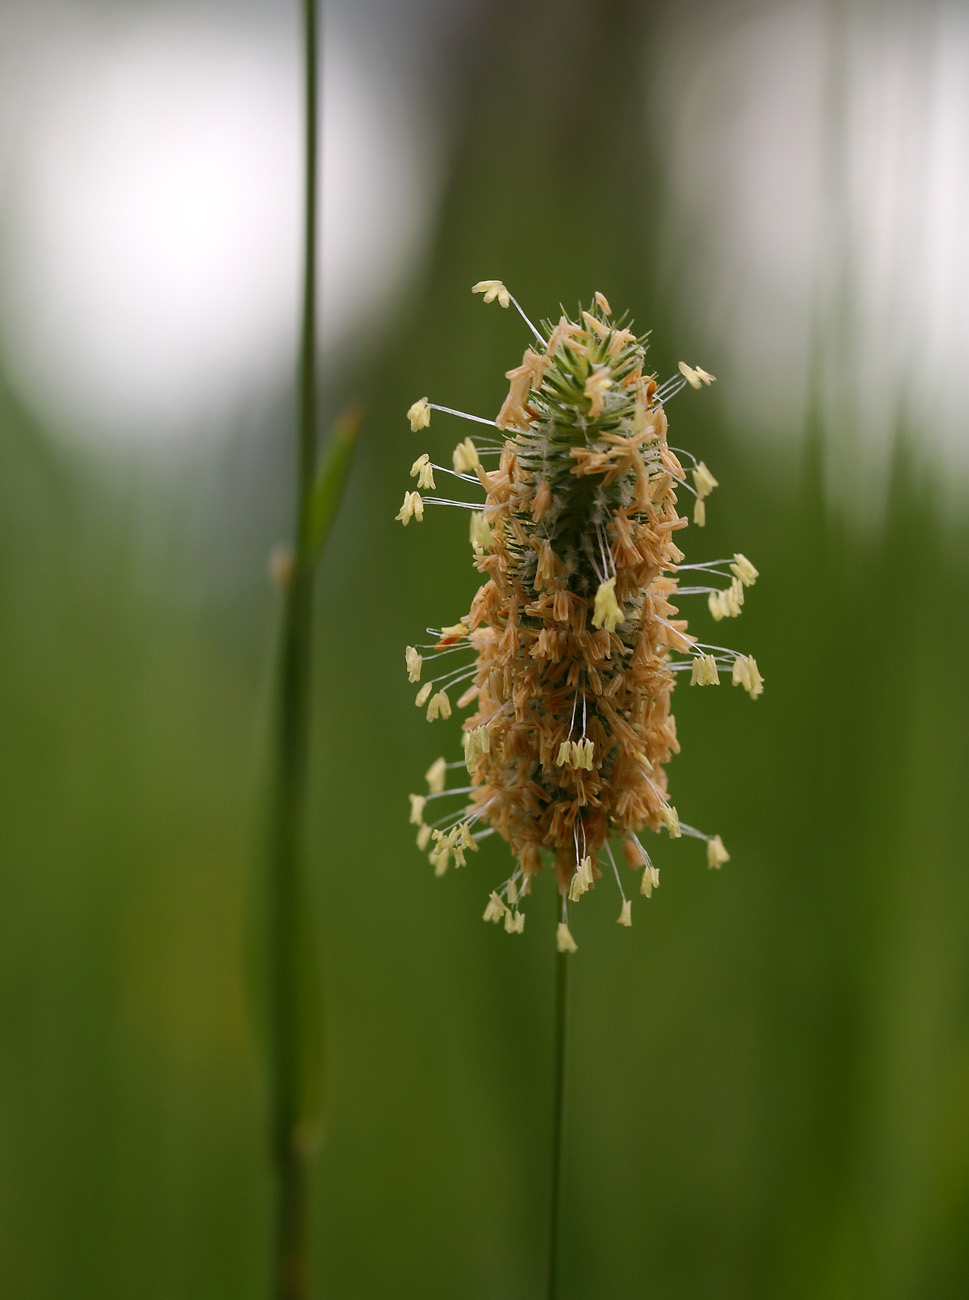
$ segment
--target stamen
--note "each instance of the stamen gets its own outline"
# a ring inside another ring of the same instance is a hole
[[[497,428],[495,421],[482,417],[477,416],[435,403],[428,403],[429,410],[435,410],[455,416],[459,418]]]
[[[534,325],[528,317],[517,300],[509,293],[510,302],[515,306],[524,322],[544,349],[547,345],[547,341],[538,329]]]

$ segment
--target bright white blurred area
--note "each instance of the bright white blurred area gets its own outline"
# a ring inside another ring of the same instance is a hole
[[[969,10],[963,5],[810,3],[800,1],[749,9],[725,5],[704,25],[673,20],[671,57],[657,73],[654,104],[667,138],[677,265],[689,286],[687,328],[701,362],[727,379],[721,388],[740,426],[770,441],[803,435],[812,351],[816,347],[832,451],[841,468],[854,459],[845,492],[862,491],[884,479],[901,416],[917,430],[919,448],[964,482],[969,470],[969,393],[965,380],[969,333]]]
[[[738,427],[767,444],[789,443],[803,432],[810,375],[818,373],[830,430],[848,492],[884,480],[901,415],[919,431],[919,446],[963,481],[969,472],[968,397],[963,377],[969,337],[969,7],[940,0],[775,0],[758,5],[669,6],[667,22],[650,44],[651,124],[669,164],[658,198],[668,210],[670,245],[684,291],[683,337],[694,360],[717,373]],[[0,355],[15,384],[53,427],[102,442],[141,439],[176,447],[221,426],[248,396],[289,379],[295,351],[299,277],[301,135],[299,7],[260,2],[100,5],[49,0],[0,0]],[[441,102],[430,83],[443,59],[443,28],[472,0],[369,0],[353,23],[354,0],[325,6],[323,334],[330,357],[377,336],[430,236],[445,160]]]
[[[61,431],[100,441],[146,439],[177,445],[217,427],[245,396],[288,376],[295,363],[301,260],[301,53],[297,6],[264,10],[142,5],[118,9],[36,3],[4,6],[5,41],[0,49],[0,338],[4,364],[28,400]],[[323,339],[330,351],[376,331],[420,247],[434,199],[437,152],[431,124],[378,57],[328,14],[325,29],[323,143]]]

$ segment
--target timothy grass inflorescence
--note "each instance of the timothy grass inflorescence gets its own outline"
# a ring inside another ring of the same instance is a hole
[[[461,663],[422,684],[416,699],[430,720],[451,715],[450,690],[468,683],[455,707],[475,709],[464,721],[464,762],[438,760],[427,773],[428,795],[411,795],[412,821],[437,873],[462,864],[481,839],[496,832],[507,841],[517,862],[511,876],[490,895],[484,917],[520,933],[533,876],[554,867],[563,904],[557,939],[560,951],[575,951],[566,908],[594,887],[607,863],[621,893],[620,924],[632,921],[615,854],[642,874],[641,893],[649,897],[660,877],[640,837],[646,830],[706,840],[708,866],[718,868],[729,859],[721,840],[683,824],[669,798],[666,765],[679,748],[670,701],[678,672],[689,671],[691,685],[717,685],[724,670],[755,699],[764,685],[754,658],[696,640],[673,602],[679,597],[705,595],[714,620],[736,617],[758,572],[743,555],[688,565],[674,537],[690,522],[678,512],[677,490],[693,495],[693,523],[705,523],[705,499],[718,484],[703,462],[668,446],[666,405],[684,386],[707,387],[715,377],[686,363],[662,386],[646,371],[646,337],[637,337],[598,292],[588,310],[535,328],[502,283],[484,280],[473,288],[504,307],[514,304],[537,341],[508,374],[510,391],[494,421],[419,399],[407,412],[414,432],[427,427],[435,410],[491,427],[494,433],[457,444],[450,469],[420,455],[410,470],[418,489],[406,492],[399,521],[423,520],[425,504],[470,508],[474,566],[487,577],[460,622],[433,631],[433,643],[405,651],[409,680],[420,682],[428,660]],[[436,488],[435,471],[484,489],[484,504],[420,494]],[[427,818],[428,808],[455,797],[461,804],[452,815]],[[448,772],[466,766],[470,782],[447,789]],[[681,574],[694,571],[698,585],[680,586]]]

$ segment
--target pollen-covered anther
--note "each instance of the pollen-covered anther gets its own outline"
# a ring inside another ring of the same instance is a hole
[[[492,891],[489,896],[489,900],[483,915],[483,920],[487,922],[499,923],[509,910],[504,902],[500,897],[497,892]]]
[[[438,829],[432,832],[435,843],[428,856],[436,876],[441,877],[448,868],[450,856],[450,848],[448,840]]]
[[[431,833],[431,827],[423,823],[419,828],[416,840],[418,849],[422,851],[426,850],[427,846],[430,841]]]
[[[463,620],[459,623],[442,627],[440,636],[436,646],[439,649],[455,645],[467,636],[469,630],[467,625]]]
[[[428,700],[433,689],[433,682],[427,682],[420,689],[415,699],[415,703],[417,707],[423,707]]]
[[[445,690],[441,690],[431,696],[427,710],[427,721],[433,721],[440,717],[446,719],[451,716],[451,705]]]
[[[475,554],[483,554],[488,551],[490,547],[492,530],[485,518],[483,513],[478,511],[472,511],[471,515],[469,532],[471,545]]]
[[[730,587],[722,591],[709,593],[708,601],[709,609],[715,620],[719,621],[725,618],[740,616],[744,599],[743,586],[738,578],[733,578]]]
[[[763,679],[757,667],[754,657],[739,655],[734,662],[732,672],[732,685],[742,685],[752,699],[758,698],[763,691]]]
[[[714,488],[718,486],[718,482],[711,473],[703,461],[699,461],[692,471],[696,493],[696,499],[694,509],[694,524],[702,527],[705,523],[706,512],[704,499],[711,494]]]
[[[696,492],[699,497],[704,498],[710,495],[719,484],[703,461],[699,461],[692,471]]]
[[[414,794],[410,794],[408,797],[411,803],[410,823],[419,826],[423,824],[423,812],[427,801],[425,796]]]
[[[625,615],[615,596],[616,577],[613,577],[599,584],[595,595],[592,622],[593,627],[598,629],[604,626],[608,632],[614,632],[617,626],[624,621]]]
[[[703,686],[714,684],[718,685],[720,680],[714,655],[702,654],[694,657],[692,664],[690,684]]]
[[[447,765],[443,756],[435,760],[428,769],[425,775],[430,794],[439,794],[443,792],[445,786]]]
[[[617,920],[618,924],[628,927],[632,926],[631,905],[631,900],[624,900],[621,907],[621,911]]]
[[[735,553],[730,568],[736,577],[745,586],[753,586],[759,576],[759,572],[747,558],[739,553]]]
[[[718,869],[731,859],[724,846],[720,836],[716,835],[710,838],[707,844],[707,864],[709,869]]]
[[[560,744],[556,759],[556,765],[561,767],[565,766],[572,767],[572,742],[565,740]]]
[[[497,299],[501,308],[507,308],[510,304],[510,294],[501,280],[483,280],[476,283],[472,288],[472,293],[482,293],[484,297],[484,302],[489,303]]]
[[[464,739],[465,759],[469,774],[473,774],[476,762],[479,757],[490,752],[490,734],[486,726],[481,725],[465,733]]]
[[[676,809],[670,805],[664,805],[661,810],[661,814],[665,825],[671,839],[681,837],[682,833],[680,823],[679,816]]]
[[[573,938],[568,926],[565,922],[560,922],[557,927],[556,938],[557,951],[560,953],[574,953],[578,951],[578,947]]]
[[[404,493],[404,500],[401,508],[395,518],[405,526],[415,517],[420,523],[423,519],[424,507],[424,502],[419,492],[409,491]]]
[[[591,857],[587,856],[581,859],[575,873],[572,877],[568,896],[570,901],[576,901],[594,885],[594,876]]]
[[[504,928],[506,933],[513,934],[519,934],[523,933],[525,918],[525,913],[518,911],[507,911],[504,917]]]
[[[470,472],[476,469],[480,462],[476,446],[471,438],[467,437],[455,447],[452,456],[452,463],[455,472],[460,474]]]
[[[604,409],[604,399],[611,385],[611,374],[609,366],[600,366],[595,368],[585,383],[583,391],[585,396],[590,401],[589,414],[590,418],[595,419],[601,415]]]
[[[591,772],[593,768],[594,747],[591,739],[585,739],[577,742],[572,742],[571,766],[576,769],[583,769]]]
[[[425,396],[415,402],[408,408],[407,415],[412,432],[417,432],[429,426],[431,417],[431,410],[428,398]]]
[[[678,369],[691,387],[697,389],[715,382],[715,377],[699,367],[692,367],[681,361],[678,365]]]
[[[423,658],[415,648],[408,646],[405,650],[405,661],[409,682],[413,684],[420,680],[423,662]]]
[[[434,478],[432,465],[428,454],[424,452],[413,464],[410,471],[410,477],[418,476],[418,488],[423,490],[429,488],[434,489],[436,485]]]
[[[652,891],[660,886],[659,869],[648,862],[644,867],[640,890],[640,893],[647,898],[651,897]]]

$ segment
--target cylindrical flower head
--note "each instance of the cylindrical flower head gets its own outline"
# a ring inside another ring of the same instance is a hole
[[[443,634],[438,649],[463,641],[475,658],[462,678],[473,683],[462,699],[477,704],[463,726],[478,739],[465,750],[472,783],[461,820],[491,828],[507,842],[520,868],[512,878],[512,902],[542,868],[554,866],[560,892],[575,901],[600,877],[599,862],[612,839],[625,843],[644,830],[680,835],[680,822],[668,799],[666,765],[679,748],[670,705],[677,671],[687,669],[698,684],[717,684],[717,667],[733,667],[733,653],[696,643],[675,603],[684,557],[676,538],[689,523],[678,507],[677,487],[706,497],[716,482],[703,464],[693,470],[695,490],[668,444],[666,403],[690,376],[658,386],[645,367],[646,340],[611,322],[607,300],[599,293],[588,311],[533,332],[540,341],[508,375],[511,390],[494,424],[507,436],[471,456],[463,443],[454,457],[455,470],[477,478],[486,492],[482,518],[490,528],[487,554],[476,545],[474,564],[486,577],[462,621],[460,637]],[[623,852],[630,865],[655,873],[647,854]],[[727,560],[689,567],[723,574]],[[744,581],[757,572],[742,556]],[[696,587],[682,594],[711,594],[711,587]],[[623,895],[622,924],[631,914]],[[739,681],[751,680],[745,661]],[[682,833],[711,838],[684,826]]]

